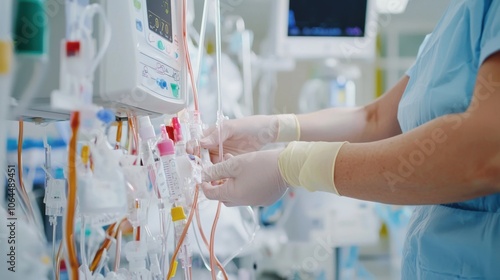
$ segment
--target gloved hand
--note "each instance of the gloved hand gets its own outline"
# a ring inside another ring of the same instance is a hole
[[[288,187],[303,187],[310,191],[323,191],[340,195],[335,185],[334,179],[336,159],[342,146],[348,142],[291,142],[285,149],[269,150],[244,154],[235,157],[227,156],[225,161],[209,167],[204,170],[202,188],[207,198],[222,201],[226,206],[259,205],[270,205],[279,199],[286,191]],[[208,183],[217,181],[218,185]]]
[[[222,133],[223,150],[225,154],[228,153],[235,156],[250,152],[258,151],[267,144],[275,142],[284,142],[295,141],[300,138],[300,128],[296,116],[291,114],[286,115],[275,115],[267,116],[263,115],[246,117],[241,119],[231,120],[227,120],[223,122]],[[205,137],[201,139],[200,143],[202,148],[209,149],[213,163],[219,162],[218,154],[219,146],[219,133],[217,127],[214,126],[205,131]]]
[[[227,206],[267,206],[272,204],[283,196],[288,187],[281,175],[278,164],[278,156],[283,149],[254,152],[236,156],[227,155],[224,162],[212,166],[204,170],[202,188],[206,197],[210,199],[222,201]],[[213,182],[218,180],[221,185],[215,185],[205,182]]]

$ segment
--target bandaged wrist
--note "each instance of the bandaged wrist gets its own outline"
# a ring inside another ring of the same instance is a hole
[[[292,187],[303,187],[310,191],[321,191],[333,193],[340,195],[335,186],[334,180],[335,164],[338,153],[342,147],[346,142],[292,142],[279,154],[279,169],[284,180]]]
[[[277,115],[279,126],[277,137],[275,142],[287,142],[296,141],[300,140],[300,125],[298,120],[295,114],[280,114],[282,115]]]

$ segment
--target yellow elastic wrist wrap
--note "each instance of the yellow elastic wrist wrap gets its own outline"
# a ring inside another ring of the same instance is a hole
[[[291,142],[283,152],[279,155],[279,168],[282,176],[287,183],[293,187],[303,187],[310,191],[321,191],[333,193],[340,195],[335,187],[334,178],[334,169],[337,156],[341,148],[346,142]]]

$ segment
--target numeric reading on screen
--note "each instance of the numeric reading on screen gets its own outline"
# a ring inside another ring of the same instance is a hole
[[[147,7],[148,17],[149,29],[167,40],[171,42],[173,41],[172,34],[172,27],[171,0],[147,0]]]

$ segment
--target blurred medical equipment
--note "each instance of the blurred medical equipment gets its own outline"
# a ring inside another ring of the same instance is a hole
[[[9,166],[6,173],[8,202],[2,211],[7,211],[9,220],[15,220],[17,230],[0,235],[1,242],[16,239],[16,246],[6,249],[18,252],[2,273],[17,270],[19,279],[40,279],[47,276],[53,279],[172,279],[180,268],[185,279],[193,279],[195,262],[201,260],[213,279],[228,279],[239,271],[232,261],[250,245],[259,226],[252,208],[226,210],[221,203],[208,203],[198,187],[203,166],[211,164],[208,151],[199,148],[199,140],[204,131],[198,96],[198,81],[188,49],[192,39],[186,30],[192,30],[193,13],[189,14],[187,1],[162,0],[106,1],[99,4],[86,0],[47,1],[43,0],[20,0],[11,8],[12,2],[2,3],[2,14],[6,11],[7,22],[16,17],[17,60],[19,67],[14,74],[10,63],[12,39],[10,25],[0,31],[2,67],[1,85],[5,108],[10,104],[10,81],[15,80],[14,101],[10,113],[2,116],[1,124],[6,118],[17,119],[17,140],[9,139]],[[202,22],[206,26],[208,14],[215,14],[215,70],[217,110],[214,114],[220,131],[225,118],[221,82],[222,49],[220,3],[210,6],[207,1]],[[32,139],[23,119],[41,125],[70,118],[69,123],[56,123],[64,144],[45,136],[43,140]],[[42,258],[44,269],[40,268],[39,259],[25,260],[28,245],[50,257]],[[33,195],[39,185],[43,186],[43,207],[38,207]],[[195,147],[193,156],[186,153],[187,143]],[[17,232],[29,226],[30,238]],[[193,107],[187,107],[188,97],[192,92]],[[51,250],[46,245],[45,234],[51,242]],[[47,274],[52,259],[52,274]],[[203,59],[204,51],[200,51],[199,60]],[[33,273],[24,267],[38,270]]]
[[[244,20],[240,17],[236,16],[227,16],[222,19],[222,42],[221,46],[224,51],[221,57],[221,69],[224,74],[221,78],[221,83],[222,93],[224,97],[223,111],[226,116],[230,118],[239,118],[253,114],[254,109],[253,98],[253,89],[252,64],[254,55],[252,51],[253,37],[252,31],[246,29]],[[217,91],[216,89],[217,83],[215,67],[215,58],[213,53],[208,52],[199,69],[199,80],[200,100],[201,110],[206,113],[203,117],[203,122],[211,124],[215,123],[214,114],[217,110]],[[215,18],[209,17],[206,28],[210,31],[215,28]],[[199,44],[208,41],[206,45],[211,45],[212,38],[205,39],[205,36],[200,36]]]
[[[346,59],[370,59],[375,57],[375,38],[377,30],[377,14],[373,1],[367,0],[359,0],[347,2],[337,1],[319,1],[305,2],[297,0],[280,0],[275,2],[276,17],[274,19],[270,47],[276,55],[280,57],[309,58],[317,58],[332,57]]]
[[[21,14],[17,39],[31,38],[29,31],[37,35],[43,31],[51,36],[48,41],[52,44],[47,55],[49,60],[44,73],[61,73],[60,76],[52,74],[38,87],[28,92],[30,96],[25,98],[15,91],[13,97],[18,99],[17,115],[11,114],[11,118],[22,117],[51,120],[68,119],[70,111],[83,100],[92,100],[96,104],[113,108],[118,116],[125,117],[128,111],[134,111],[143,114],[174,114],[185,108],[186,96],[183,86],[182,59],[184,57],[180,19],[181,6],[177,3],[169,1],[133,1],[124,5],[118,5],[113,1],[106,1],[101,5],[87,5],[88,1],[69,1],[64,2],[48,1],[38,1],[41,6],[40,12],[27,15]],[[23,70],[32,68],[28,65],[15,77],[16,88],[24,88],[26,78],[36,82],[40,71],[31,72]],[[31,45],[47,46],[47,38],[43,37]],[[47,15],[46,22],[25,19],[37,19],[37,14]],[[78,84],[85,89],[80,92],[74,90]],[[26,5],[33,6],[33,1],[25,1]],[[20,6],[19,11],[32,11]],[[98,16],[95,27],[92,19]]]
[[[0,84],[2,91],[0,107],[12,105],[7,118],[31,121],[40,124],[50,121],[72,119],[69,123],[57,122],[64,144],[58,139],[32,140],[28,134],[30,129],[24,122],[16,123],[18,140],[9,139],[9,164],[16,165],[15,183],[6,190],[19,198],[17,217],[22,222],[17,231],[29,226],[30,238],[17,234],[20,251],[36,242],[44,245],[42,225],[51,243],[40,251],[51,258],[53,272],[47,275],[52,279],[160,279],[174,278],[197,279],[205,278],[220,279],[251,277],[255,272],[278,271],[279,275],[304,279],[334,279],[336,273],[351,274],[357,262],[357,246],[375,241],[371,207],[357,202],[346,206],[351,214],[347,220],[337,215],[331,221],[317,215],[322,211],[339,213],[326,203],[317,205],[301,202],[302,194],[261,213],[262,226],[267,226],[256,248],[246,254],[259,226],[252,208],[226,209],[216,202],[208,202],[197,187],[202,167],[210,163],[207,151],[197,147],[205,123],[218,123],[219,134],[226,116],[239,117],[253,113],[253,84],[260,75],[261,92],[272,92],[277,71],[293,68],[295,59],[332,56],[340,60],[347,58],[334,52],[322,52],[308,46],[309,54],[282,47],[288,42],[328,46],[329,42],[351,42],[359,39],[371,44],[368,22],[372,18],[370,1],[360,10],[366,24],[349,30],[351,36],[288,36],[290,8],[279,1],[273,8],[281,9],[278,39],[258,58],[252,51],[253,36],[240,17],[226,16],[221,20],[219,1],[205,0],[200,32],[193,27],[194,10],[188,1],[157,0],[105,1],[71,0],[19,0],[13,8],[10,0],[0,2],[0,21],[11,22],[12,17],[16,18],[16,40],[21,42],[13,59],[11,27],[0,22]],[[331,86],[332,92],[327,95],[330,105],[349,106],[353,99],[352,76],[343,72],[326,72],[320,79]],[[24,266],[37,270],[37,274],[21,273],[23,279],[39,279],[52,266],[38,253]],[[44,204],[39,214],[31,188],[34,182],[44,184]],[[308,266],[307,260],[319,245],[328,254],[315,269]],[[286,220],[292,213],[294,202],[297,207],[299,232]],[[262,97],[259,108],[269,114],[273,104]],[[362,48],[351,58],[370,58],[370,51]],[[185,148],[188,143],[196,147],[194,155],[188,155]],[[199,277],[195,268],[204,267],[205,275]],[[239,265],[231,261],[243,252]],[[9,102],[12,82],[14,102]],[[207,38],[208,29],[214,30],[212,38]],[[16,263],[26,260],[19,254]],[[18,66],[15,72],[11,62],[16,62]],[[299,14],[292,19],[299,24]]]
[[[333,60],[344,66],[349,66],[361,61],[370,61],[375,58],[376,50],[375,46],[376,36],[379,26],[375,0],[360,0],[348,2],[336,1],[321,1],[305,2],[294,0],[279,0],[273,2],[272,8],[273,14],[268,35],[261,46],[260,56],[255,63],[255,70],[259,75],[259,100],[258,109],[261,114],[273,114],[275,93],[277,86],[277,73],[283,71],[290,71],[294,69],[297,61],[316,61]],[[315,106],[309,103],[322,99],[308,96],[306,102],[301,102],[301,106],[305,106],[304,110],[312,110]],[[310,87],[315,85],[306,85]]]
[[[377,213],[385,223],[388,227],[390,240],[390,254],[392,270],[393,269],[397,271],[401,268],[404,241],[407,233],[410,219],[412,212],[412,207],[406,206],[384,205],[380,204],[375,207]]]
[[[358,259],[359,255],[358,250],[359,246],[375,244],[379,238],[380,223],[375,212],[375,204],[319,193],[311,193],[297,189],[291,197],[286,197],[283,203],[284,220],[262,230],[257,238],[257,242],[260,246],[261,258],[259,262],[259,273],[272,272],[287,279],[370,279],[369,275],[364,270]]]
[[[274,1],[273,12],[273,19],[265,48],[267,53],[271,53],[282,58],[296,58],[300,59],[323,58],[335,58],[347,60],[356,59],[373,59],[375,55],[375,44],[378,27],[378,13],[403,13],[409,0],[359,0],[346,2],[340,1],[324,1],[318,0],[306,2],[298,0],[281,0]]]
[[[376,6],[378,13],[387,14],[391,13],[394,14],[398,14],[403,13],[406,9],[407,5],[409,1],[407,0],[376,0]]]
[[[333,107],[352,107],[356,106],[356,85],[355,81],[359,79],[361,74],[358,66],[351,64],[343,64],[333,59],[329,59],[324,62],[317,64],[313,78],[305,82],[300,92],[298,103],[300,113],[306,113]]]
[[[46,251],[45,244],[39,238],[37,230],[23,220],[14,221],[8,218],[10,216],[4,209],[0,209],[0,221],[2,224],[0,231],[0,241],[2,245],[6,250],[2,250],[0,269],[3,276],[9,275],[9,279],[15,280],[28,279],[32,279],[49,280],[48,273],[50,269],[50,258]],[[24,242],[13,243],[12,240],[24,240]]]
[[[13,41],[12,34],[13,8],[13,0],[8,0],[0,2],[0,135],[5,135],[7,130],[5,119],[8,115],[12,83],[13,83]],[[0,137],[0,159],[5,158],[5,151],[6,137]],[[2,179],[0,182],[0,189],[1,193],[5,193],[5,183]],[[5,160],[0,160],[0,166],[0,170],[5,170],[4,166]],[[3,199],[0,205],[4,205]]]
[[[16,86],[13,92],[22,92],[18,97],[18,105],[11,114],[11,117],[15,118],[24,112],[31,102],[43,80],[46,72],[48,47],[48,40],[49,29],[47,25],[48,16],[44,11],[44,1],[40,0],[34,1],[18,1],[15,26],[15,40],[16,58],[19,65],[19,69],[33,69],[33,72],[23,72],[23,76],[31,74],[31,78],[28,84],[24,84],[21,88]],[[37,17],[37,26],[30,26],[31,21],[26,21],[26,19]]]
[[[123,104],[143,109],[158,114],[173,114],[184,108],[186,95],[184,90],[179,89],[183,86],[182,63],[184,54],[183,45],[181,41],[183,29],[181,22],[181,4],[177,1],[154,1],[148,0],[141,6],[140,1],[135,1],[133,5],[118,5],[111,1],[105,1],[105,11],[113,31],[110,47],[113,51],[107,53],[102,63],[99,89],[101,99],[114,101],[118,100]],[[130,66],[130,60],[124,60],[123,57],[131,57],[135,58]],[[136,71],[128,71],[129,67]]]

